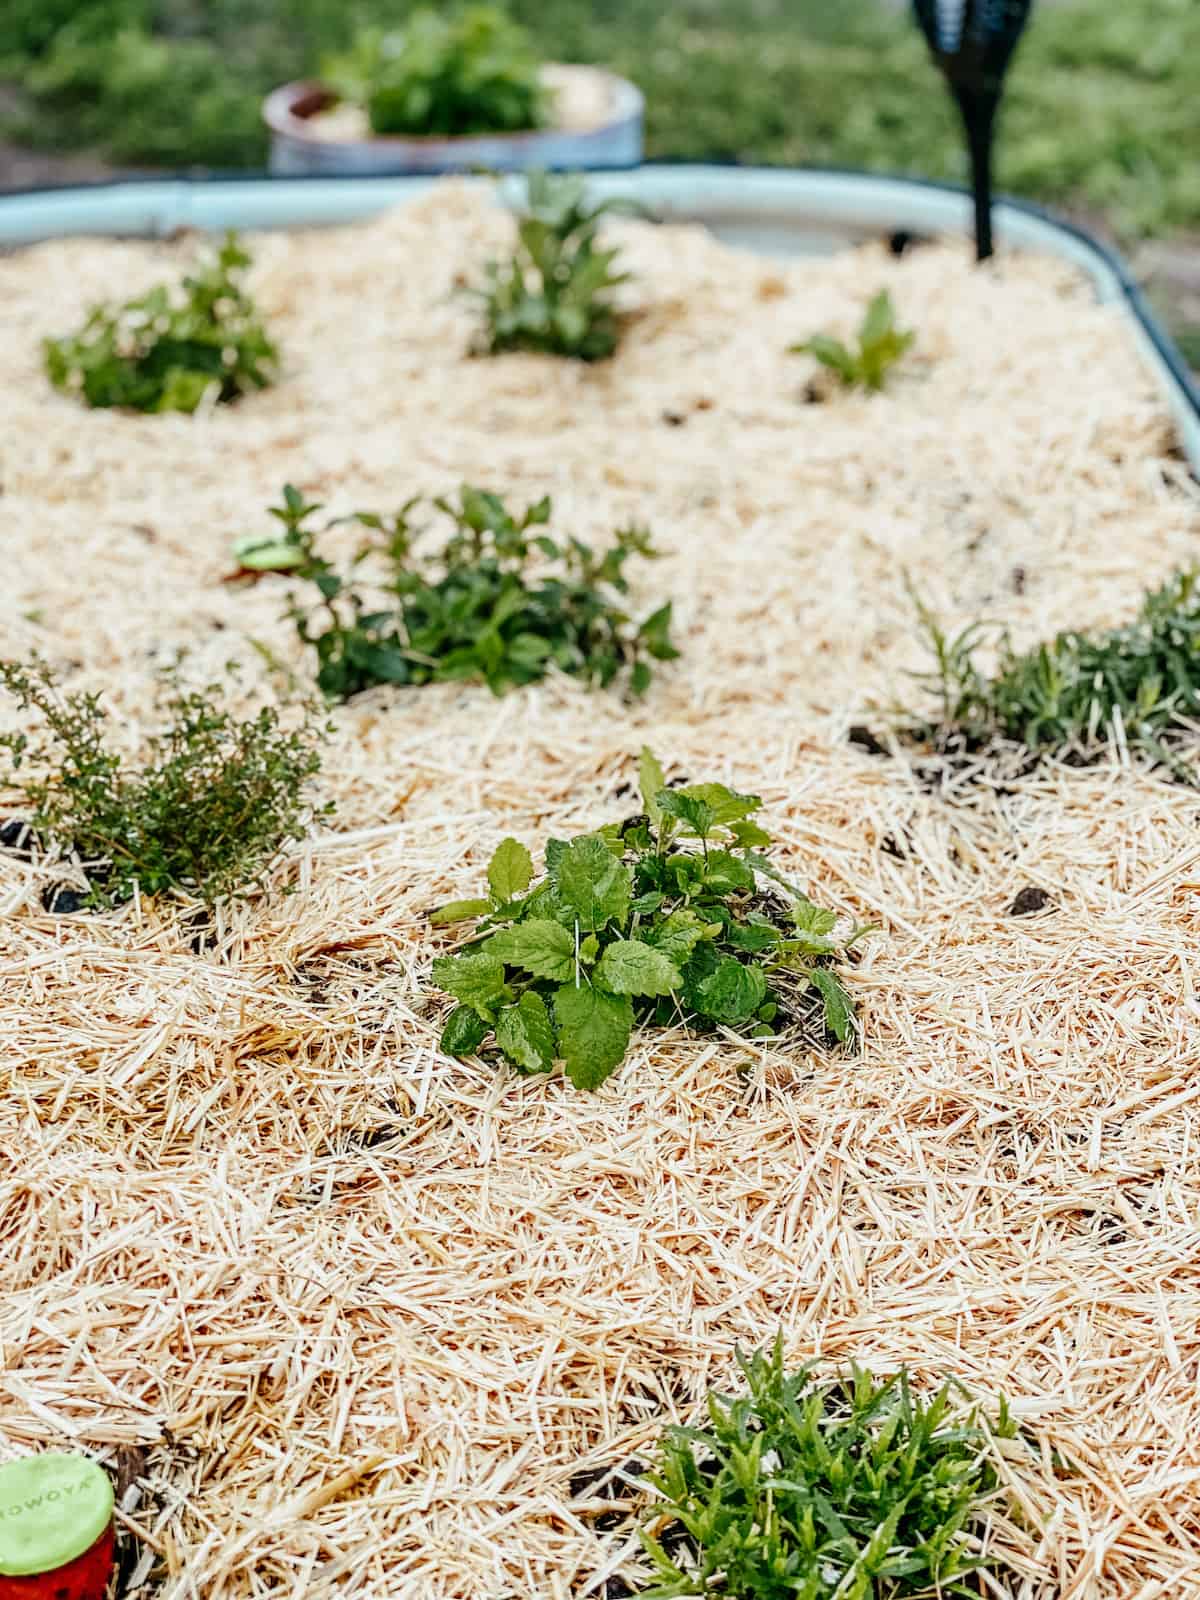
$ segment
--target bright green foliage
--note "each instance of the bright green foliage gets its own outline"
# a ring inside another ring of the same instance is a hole
[[[351,52],[325,62],[325,78],[341,98],[366,105],[372,130],[379,135],[458,136],[527,130],[543,125],[548,117],[547,96],[540,77],[540,63],[529,34],[499,7],[475,5],[450,15],[428,8],[418,9],[393,33],[372,27],[359,35]]]
[[[651,680],[650,660],[669,661],[679,654],[670,642],[671,603],[664,604],[637,625],[622,606],[629,585],[623,569],[630,556],[655,556],[646,529],[623,528],[602,557],[576,538],[554,539],[545,532],[553,508],[546,498],[515,516],[494,493],[463,485],[457,500],[439,499],[433,505],[452,521],[452,534],[436,557],[417,558],[412,500],[391,517],[362,512],[347,520],[360,526],[366,537],[349,574],[340,574],[319,554],[313,517],[318,508],[289,485],[273,515],[283,523],[283,537],[240,543],[236,552],[244,568],[288,571],[315,586],[320,603],[310,611],[293,601],[290,612],[302,639],[317,652],[319,685],[328,697],[343,699],[375,684],[419,685],[445,680],[484,679],[496,693],[541,679],[553,667],[605,687],[626,669],[633,693],[642,694]]]
[[[990,1563],[972,1557],[964,1536],[997,1486],[990,1460],[993,1436],[1014,1436],[1004,1405],[992,1429],[980,1421],[977,1410],[953,1416],[949,1383],[927,1404],[912,1393],[905,1369],[882,1381],[856,1368],[835,1381],[817,1381],[810,1365],[787,1373],[778,1339],[772,1351],[739,1358],[748,1392],[733,1399],[710,1395],[707,1427],[669,1429],[651,1483],[663,1498],[650,1519],[658,1535],[642,1534],[656,1573],[652,1586],[641,1591],[646,1600],[699,1595],[725,1596],[733,1600],[898,1600],[902,1596],[977,1596],[984,1591],[967,1576]],[[684,1544],[665,1549],[664,1523]]]
[[[534,173],[529,176],[526,209],[517,217],[517,249],[507,262],[488,262],[482,286],[468,290],[482,302],[484,326],[480,349],[485,354],[525,349],[593,362],[613,355],[621,327],[610,292],[630,276],[614,269],[618,249],[597,247],[600,220],[606,212],[631,209],[621,201],[588,202],[582,177]]]
[[[885,288],[872,299],[860,326],[857,349],[851,349],[835,338],[821,333],[790,348],[791,352],[810,354],[835,375],[848,389],[857,387],[877,392],[884,388],[891,368],[902,359],[914,342],[914,333],[896,328],[894,307],[889,293]]]
[[[950,639],[918,600],[918,611],[936,661],[936,669],[922,680],[940,696],[937,719],[921,729],[941,739],[958,734],[975,746],[1003,738],[1037,749],[1055,749],[1067,755],[1095,753],[1118,729],[1126,742],[1194,783],[1197,777],[1168,746],[1193,735],[1200,713],[1200,568],[1178,573],[1159,589],[1145,594],[1137,619],[1120,627],[1088,633],[1069,630],[1027,651],[1016,652],[1006,634],[999,635],[999,660],[991,676],[976,666],[976,651],[988,640],[988,630],[977,622]]]
[[[769,1036],[796,1018],[844,1044],[855,1034],[853,1004],[829,963],[865,929],[843,942],[834,936],[835,916],[783,882],[759,851],[771,838],[751,819],[762,802],[715,783],[668,789],[655,757],[642,752],[643,814],[568,841],[550,840],[546,850],[546,876],[535,885],[528,851],[511,838],[500,845],[489,869],[489,899],[454,902],[432,917],[439,924],[480,919],[466,951],[434,961],[433,980],[459,1002],[444,1028],[441,1047],[451,1055],[475,1054],[491,1031],[502,1055],[522,1072],[549,1071],[557,1058],[576,1087],[597,1088],[624,1059],[635,1025],[686,1025],[704,1032],[722,1025],[753,1036]],[[758,888],[760,873],[786,888],[786,896]]]
[[[107,714],[95,694],[61,692],[49,667],[37,659],[31,663],[0,662],[0,684],[14,695],[21,709],[39,714],[40,729],[0,735],[11,761],[3,784],[21,792],[30,809],[28,820],[41,843],[61,855],[76,854],[89,873],[91,906],[113,906],[139,893],[149,896],[177,887],[210,902],[256,885],[287,839],[303,838],[307,787],[322,765],[318,747],[325,731],[308,717],[294,729],[282,729],[276,710],[267,707],[241,722],[219,704],[219,686],[186,691],[171,681],[164,708],[166,726],[150,742],[145,762],[134,769],[105,742]],[[24,775],[30,764],[40,775]]]
[[[58,389],[78,393],[93,407],[126,407],[147,412],[194,411],[206,394],[228,403],[247,391],[268,386],[274,379],[278,357],[252,302],[238,280],[251,260],[229,233],[213,259],[175,290],[162,285],[123,305],[94,307],[79,334],[43,342],[47,374]]]

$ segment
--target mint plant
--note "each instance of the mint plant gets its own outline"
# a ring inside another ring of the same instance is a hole
[[[1084,760],[1099,753],[1106,740],[1118,732],[1127,744],[1193,784],[1196,772],[1182,761],[1175,747],[1193,737],[1200,712],[1200,569],[1188,569],[1145,595],[1136,619],[1119,627],[1088,632],[1068,630],[1026,651],[1015,651],[1007,634],[975,622],[951,638],[917,597],[913,598],[936,665],[918,680],[937,695],[938,708],[933,717],[919,717],[914,731],[944,744],[953,737],[975,748],[1005,739],[1035,751],[1054,750]],[[998,658],[990,674],[978,666],[977,653],[987,643],[995,644]]]
[[[442,1050],[457,1057],[476,1053],[490,1034],[500,1054],[522,1073],[549,1072],[560,1058],[576,1088],[597,1089],[624,1059],[635,1026],[684,1024],[696,1030],[739,1029],[751,1037],[770,1036],[794,1019],[845,1045],[855,1032],[853,1002],[830,963],[868,930],[856,929],[845,941],[835,937],[836,916],[784,882],[761,851],[771,838],[753,819],[762,801],[716,783],[670,788],[654,755],[644,749],[639,766],[644,813],[586,835],[547,843],[545,877],[535,885],[532,858],[513,838],[501,843],[488,870],[488,897],[445,905],[431,919],[439,925],[479,919],[464,951],[434,960],[433,981],[458,1002],[442,1031]],[[760,874],[786,890],[783,895],[760,888]]]
[[[885,387],[890,371],[903,357],[914,343],[915,333],[897,328],[894,306],[889,291],[883,290],[872,299],[859,329],[857,348],[851,348],[832,336],[821,333],[790,347],[790,353],[810,354],[848,388],[861,388],[878,393]]]
[[[51,667],[36,658],[32,662],[0,661],[0,683],[36,721],[35,729],[0,734],[0,749],[8,751],[9,766],[0,783],[23,796],[33,837],[54,856],[79,858],[89,877],[88,907],[112,907],[133,897],[180,888],[209,903],[257,885],[286,840],[303,837],[309,782],[321,768],[319,745],[325,732],[308,714],[298,726],[286,730],[272,707],[241,721],[220,705],[220,686],[186,690],[168,680],[163,730],[152,738],[144,762],[130,765],[106,742],[108,714],[96,694],[61,691]]]
[[[374,134],[450,137],[529,130],[546,124],[551,106],[541,75],[541,63],[529,34],[500,7],[474,4],[456,13],[424,8],[411,12],[402,27],[389,33],[375,28],[360,33],[351,51],[324,63],[324,77],[341,99],[365,106]]]
[[[526,208],[517,218],[517,248],[508,262],[487,262],[483,284],[467,291],[481,302],[484,327],[476,352],[489,353],[517,350],[541,352],[591,362],[612,356],[619,341],[620,321],[610,292],[630,277],[628,273],[614,269],[619,250],[598,247],[599,224],[606,213],[634,209],[621,200],[588,202],[582,177],[533,173],[528,176]]]
[[[659,1495],[642,1538],[656,1575],[642,1600],[708,1595],[750,1600],[893,1600],[903,1596],[977,1596],[986,1590],[970,1576],[998,1561],[973,1554],[969,1535],[997,1490],[993,1439],[1016,1436],[1003,1399],[994,1423],[983,1421],[977,1406],[955,1415],[949,1382],[927,1403],[913,1393],[906,1369],[882,1380],[856,1368],[835,1380],[817,1380],[811,1365],[787,1372],[779,1339],[772,1350],[738,1357],[747,1392],[734,1398],[710,1394],[706,1426],[669,1429],[649,1481]]]
[[[214,256],[176,290],[162,285],[124,304],[95,306],[78,334],[43,341],[46,372],[57,389],[78,394],[92,407],[123,407],[146,412],[194,412],[206,395],[227,403],[252,390],[269,386],[277,375],[278,353],[240,279],[251,260],[230,232]]]
[[[238,545],[238,559],[251,570],[285,570],[316,588],[317,604],[308,607],[293,599],[289,611],[301,638],[316,651],[318,685],[328,697],[341,700],[375,684],[420,685],[448,680],[483,679],[495,693],[539,680],[553,667],[605,687],[626,671],[632,692],[641,695],[651,680],[650,660],[669,661],[679,654],[670,642],[671,602],[661,605],[638,625],[623,604],[629,587],[624,568],[631,557],[653,558],[656,553],[645,528],[622,528],[603,555],[575,537],[553,538],[545,531],[553,509],[548,497],[515,514],[493,493],[464,484],[456,499],[437,498],[432,506],[451,522],[450,538],[434,556],[417,556],[416,499],[389,516],[366,511],[335,521],[360,527],[364,539],[348,571],[340,572],[319,552],[318,509],[290,485],[272,514],[282,523],[282,537]]]

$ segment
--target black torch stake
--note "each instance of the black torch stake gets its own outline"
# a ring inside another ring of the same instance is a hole
[[[970,155],[975,201],[977,256],[982,261],[993,254],[991,221],[992,199],[992,152],[997,114],[1005,75],[1029,15],[1033,0],[913,0],[915,13],[936,60],[948,80],[964,121]]]

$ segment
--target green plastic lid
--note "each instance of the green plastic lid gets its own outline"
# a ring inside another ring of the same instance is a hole
[[[112,1518],[114,1499],[112,1484],[105,1470],[85,1455],[54,1452],[32,1456],[0,1466],[0,1575],[25,1576],[52,1572],[84,1553],[101,1537]]]

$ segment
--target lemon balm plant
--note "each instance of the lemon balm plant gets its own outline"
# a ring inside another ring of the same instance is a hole
[[[161,285],[123,304],[93,307],[79,333],[43,341],[46,371],[53,385],[95,407],[122,407],[147,412],[194,412],[207,397],[226,403],[275,381],[279,354],[242,282],[251,259],[231,232],[213,255],[177,288]]]
[[[701,1032],[724,1028],[767,1037],[794,1021],[806,1025],[814,1038],[847,1044],[856,1030],[852,998],[833,969],[833,961],[868,930],[860,928],[837,938],[836,916],[784,881],[761,852],[771,838],[753,819],[762,801],[715,783],[669,788],[656,758],[643,750],[640,768],[644,812],[623,822],[545,847],[545,876],[535,884],[531,854],[515,839],[502,842],[488,869],[488,897],[445,905],[432,919],[439,926],[475,920],[475,931],[461,952],[434,960],[433,981],[458,1002],[442,1030],[442,1048],[455,1057],[475,1054],[491,1035],[500,1054],[521,1072],[549,1072],[558,1059],[577,1088],[597,1089],[622,1062],[638,1024],[684,1025]],[[784,890],[762,890],[760,876]]]

